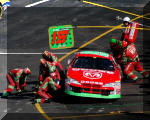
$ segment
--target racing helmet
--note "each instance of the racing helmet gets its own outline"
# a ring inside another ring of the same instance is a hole
[[[28,67],[23,70],[25,74],[31,74],[31,72],[29,68]]]
[[[45,51],[44,50],[43,55],[49,57],[50,56],[50,52],[49,51]]]
[[[122,48],[126,48],[128,44],[126,41],[122,41]]]
[[[118,41],[114,38],[112,38],[109,40],[110,44],[116,44],[117,42]]]
[[[54,61],[52,57],[53,55],[54,54],[48,51],[44,51],[43,55],[42,55],[45,60],[52,62]]]
[[[123,22],[127,22],[130,23],[130,18],[128,17],[124,17],[123,20]]]
[[[44,59],[48,60],[48,62],[51,57],[51,53],[50,52],[46,50],[47,51],[44,51],[42,55]]]

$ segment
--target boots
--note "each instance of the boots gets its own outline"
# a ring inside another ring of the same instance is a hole
[[[1,98],[8,98],[9,93],[7,92],[3,92]]]

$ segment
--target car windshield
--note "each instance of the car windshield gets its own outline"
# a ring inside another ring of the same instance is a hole
[[[108,60],[110,59],[101,58],[87,57],[77,57],[72,66],[74,68],[79,68],[94,69],[103,70],[114,71],[115,69],[114,70],[114,66],[112,62],[113,61]]]

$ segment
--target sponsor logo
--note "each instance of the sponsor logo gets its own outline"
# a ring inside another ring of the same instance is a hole
[[[84,84],[94,84],[99,85],[103,85],[103,83],[101,82],[87,81],[83,81],[82,79],[81,83]]]
[[[102,73],[96,72],[84,71],[83,74],[84,77],[91,79],[98,79],[102,77]]]
[[[92,70],[92,72],[100,73],[101,71],[101,73],[114,74],[114,72],[101,70]],[[91,72],[91,70],[90,69],[78,68],[72,68],[73,71],[78,71],[83,70],[81,71]]]

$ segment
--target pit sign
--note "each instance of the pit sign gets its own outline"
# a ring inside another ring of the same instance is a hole
[[[73,29],[72,25],[64,25],[60,26],[53,26],[49,27],[48,31],[49,35],[49,41],[50,49],[62,49],[74,47],[74,42]]]

